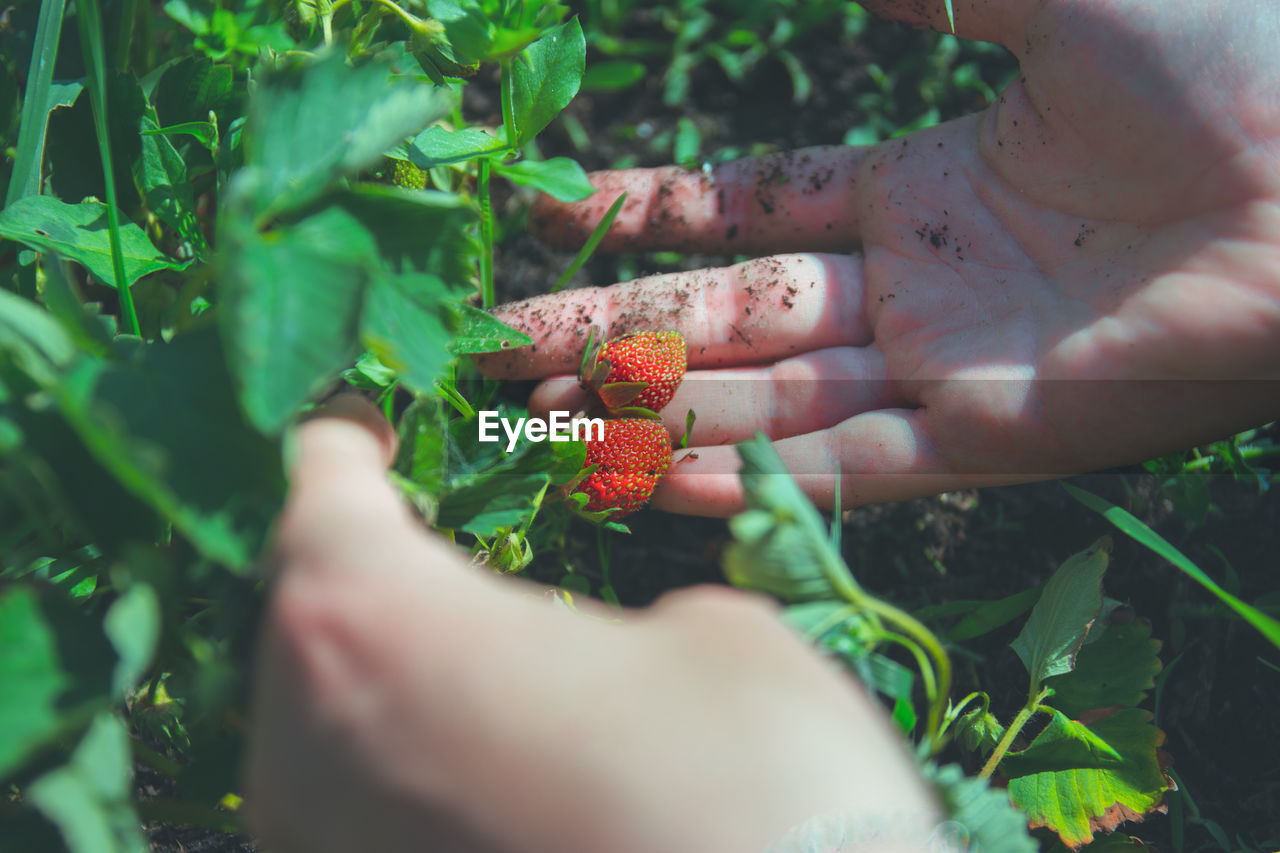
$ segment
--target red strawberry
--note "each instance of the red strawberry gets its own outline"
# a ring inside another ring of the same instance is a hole
[[[612,520],[625,516],[642,507],[650,498],[656,486],[669,467],[672,455],[670,436],[661,423],[643,417],[605,421],[602,440],[588,440],[583,472],[580,479],[569,485],[571,492],[587,495],[587,501],[582,508],[587,514],[616,510],[607,517]]]
[[[596,342],[593,328],[584,356],[579,376],[581,382],[596,393],[612,415],[652,417],[670,401],[686,371],[686,343],[678,331],[644,331],[624,335],[602,344]]]

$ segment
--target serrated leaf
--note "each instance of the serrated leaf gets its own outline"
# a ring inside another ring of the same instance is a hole
[[[519,185],[532,187],[561,201],[569,202],[582,200],[590,196],[594,191],[586,173],[576,161],[566,157],[558,157],[542,161],[523,160],[508,164],[495,163],[493,168],[496,173]]]
[[[551,29],[513,58],[510,73],[510,117],[515,126],[507,129],[508,139],[514,147],[520,147],[537,135],[577,94],[585,68],[585,40],[579,21],[575,18]]]
[[[458,329],[450,345],[451,352],[459,355],[503,351],[529,345],[533,342],[531,337],[505,324],[487,312],[465,303],[455,303],[454,307]]]
[[[112,287],[116,284],[107,229],[107,206],[97,201],[86,201],[72,206],[50,196],[31,196],[20,200],[0,211],[0,235],[42,252],[57,253],[86,267],[95,278]],[[121,216],[120,236],[126,282],[131,285],[144,275],[164,269],[184,269],[189,263],[173,261],[158,250],[139,227]]]
[[[1088,711],[1117,706],[1135,706],[1142,702],[1162,667],[1158,655],[1160,642],[1151,638],[1151,624],[1134,618],[1131,611],[1121,610],[1113,613],[1097,641],[1086,645],[1080,650],[1074,671],[1045,681],[1055,691],[1049,702],[1069,716],[1076,717]]]
[[[393,368],[410,388],[419,391],[431,391],[452,360],[448,347],[450,331],[443,318],[451,315],[448,310],[449,291],[440,279],[427,274],[410,273],[379,276],[367,290],[361,321],[360,340],[385,364]]]
[[[1028,670],[1033,685],[1038,685],[1047,677],[1064,674],[1074,668],[1076,656],[1090,627],[1103,606],[1101,579],[1107,567],[1111,541],[1105,538],[1066,560],[1048,581],[1024,628],[1011,645]]]
[[[1096,832],[1111,832],[1124,821],[1142,821],[1148,814],[1160,810],[1169,784],[1161,768],[1157,749],[1163,741],[1163,733],[1150,723],[1150,714],[1139,709],[1124,709],[1108,717],[1088,722],[1090,730],[1122,756],[1123,761],[1115,768],[1065,770],[1027,774],[1010,780],[1008,789],[1013,802],[1026,813],[1031,828],[1046,827],[1054,831],[1068,848],[1077,849],[1092,840]]]
[[[981,850],[985,853],[1035,853],[1040,848],[1028,832],[1025,818],[1011,803],[1006,791],[989,787],[985,779],[966,777],[962,768],[954,764],[939,767],[931,764],[922,766],[925,776],[932,784],[949,818],[948,825],[962,829],[966,837],[952,839],[952,845],[957,849]]]
[[[122,722],[108,712],[96,717],[73,753],[69,763],[42,776],[29,786],[25,793],[30,802],[58,827],[70,853],[144,853],[148,848],[141,831],[141,822],[133,807],[130,790],[133,777],[132,757],[127,733]]]
[[[462,66],[475,66],[484,58],[489,49],[493,36],[493,27],[477,0],[425,0],[427,12],[444,26],[446,42],[436,46],[443,49],[448,59]]]
[[[1056,709],[1050,709],[1051,721],[1024,750],[1007,753],[999,765],[1000,772],[1011,778],[1038,772],[1093,768],[1113,768],[1122,762],[1122,757],[1117,751],[1086,726],[1069,718]]]
[[[755,438],[736,446],[743,463],[740,475],[748,510],[730,520],[730,527],[737,541],[725,551],[723,566],[727,577],[733,584],[763,590],[790,602],[839,597],[832,584],[831,573],[836,573],[843,583],[853,586],[854,582],[840,556],[832,551],[826,527],[817,511],[793,479],[770,441],[759,433]]]
[[[415,133],[448,111],[448,97],[443,90],[391,74],[388,67],[375,61],[350,69],[338,51],[312,63],[302,74],[276,74],[264,80],[251,100],[243,145],[246,166],[257,171],[254,186],[257,210],[277,213],[304,205],[325,190],[336,179],[375,164],[392,144]]]
[[[223,302],[220,315],[230,363],[242,404],[252,423],[264,432],[276,433],[287,424],[301,405],[355,358],[359,319],[366,287],[376,274],[377,252],[373,237],[358,220],[339,207],[327,207],[310,217],[263,234],[242,225],[224,234]]]
[[[417,167],[424,170],[438,166],[458,163],[508,150],[508,145],[478,128],[464,128],[456,130],[448,130],[439,126],[432,126],[418,134],[410,144],[407,151],[408,159]]]

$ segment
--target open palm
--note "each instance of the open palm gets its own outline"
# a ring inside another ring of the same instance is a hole
[[[604,244],[607,249],[671,248],[766,255],[731,268],[662,275],[611,287],[540,297],[500,309],[499,316],[533,335],[536,346],[484,361],[484,370],[504,377],[542,377],[573,372],[592,322],[617,333],[642,328],[680,328],[688,341],[691,373],[663,415],[678,434],[689,408],[697,413],[689,457],[673,467],[654,502],[673,511],[726,515],[740,506],[736,453],[727,444],[763,430],[813,497],[830,505],[838,470],[846,505],[1072,473],[1140,460],[1256,425],[1280,414],[1280,111],[1280,17],[1266,0],[1146,3],[1135,0],[972,0],[954,3],[958,34],[1002,43],[1018,56],[1023,74],[985,112],[867,148],[823,148],[728,164],[708,174],[671,169],[606,172],[592,177],[600,192],[576,206],[541,201],[532,222],[547,241],[579,243],[623,190],[629,197]],[[536,408],[573,408],[574,382],[552,380],[535,393]],[[866,3],[900,19],[910,13],[889,0]],[[933,18],[912,23],[946,28],[941,1]]]

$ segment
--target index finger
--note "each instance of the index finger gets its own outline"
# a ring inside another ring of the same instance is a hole
[[[863,266],[860,256],[801,254],[761,258],[724,268],[662,274],[604,288],[588,288],[540,296],[494,309],[495,316],[530,335],[535,343],[528,347],[476,357],[477,366],[487,375],[507,379],[535,378],[577,372],[589,328],[600,325],[607,338],[635,330],[680,330],[687,344],[690,369],[770,363],[786,356],[837,346],[863,346],[871,342],[872,333],[864,307]]]
[[[536,202],[530,216],[530,229],[544,242],[556,248],[579,248],[623,191],[627,198],[599,247],[605,251],[666,250],[756,254],[803,251],[836,251],[854,249],[858,240],[855,206],[852,202],[858,172],[867,148],[831,145],[744,159],[698,170],[670,167],[596,172],[589,177],[597,192],[582,202],[562,203],[544,195]]]

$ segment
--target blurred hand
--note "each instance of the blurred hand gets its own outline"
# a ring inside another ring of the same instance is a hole
[[[958,488],[1024,481],[1136,462],[1226,435],[1280,416],[1280,134],[1280,19],[1271,0],[1169,0],[955,0],[958,35],[1001,43],[1019,57],[1022,73],[990,108],[979,114],[873,146],[819,148],[723,165],[706,174],[673,168],[598,173],[594,197],[572,206],[541,199],[530,220],[545,241],[576,247],[623,190],[629,197],[603,245],[612,251],[666,249],[767,255],[732,267],[656,276],[609,288],[570,291],[502,307],[497,315],[532,335],[537,346],[483,359],[481,368],[497,377],[530,378],[572,373],[591,322],[615,335],[632,329],[680,329],[688,340],[691,373],[663,416],[677,435],[694,408],[693,457],[672,469],[655,497],[655,506],[679,512],[725,516],[741,506],[733,443],[762,429],[815,500],[831,505],[835,471],[843,472],[845,505],[899,499]],[[915,25],[947,29],[944,4],[863,0],[866,7]],[[572,409],[578,392],[572,380],[540,385],[531,403],[535,409]]]
[[[256,679],[247,784],[251,827],[271,849],[283,853],[446,851],[743,853],[756,850],[813,815],[838,810],[864,822],[927,832],[940,817],[886,717],[869,698],[791,635],[762,600],[726,588],[672,593],[647,611],[628,613],[621,625],[588,617],[614,617],[581,603],[586,616],[553,606],[530,584],[502,580],[471,568],[452,546],[421,528],[388,485],[384,469],[394,454],[394,436],[374,409],[348,396],[298,429],[290,499],[278,525],[273,592]]]

